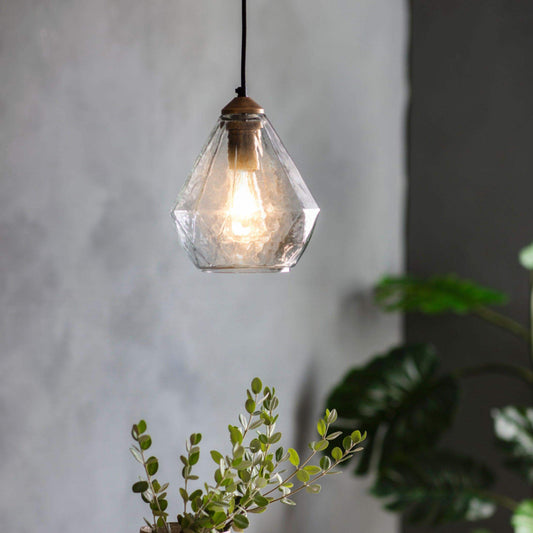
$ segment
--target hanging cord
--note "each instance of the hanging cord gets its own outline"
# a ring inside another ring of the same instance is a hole
[[[241,56],[241,86],[236,89],[236,92],[239,97],[243,97],[247,96],[246,87],[246,52],[247,30],[247,0],[242,0],[242,33]]]

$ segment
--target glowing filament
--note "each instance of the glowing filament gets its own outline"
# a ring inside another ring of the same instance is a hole
[[[228,218],[226,226],[226,233],[229,238],[235,241],[247,243],[254,241],[264,241],[268,239],[267,228],[265,222],[266,215],[262,204],[262,200],[258,188],[255,172],[238,170],[233,172],[233,186],[230,194],[228,210]]]

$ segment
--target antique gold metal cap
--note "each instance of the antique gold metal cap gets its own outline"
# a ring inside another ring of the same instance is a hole
[[[228,103],[221,111],[222,115],[239,114],[264,114],[264,109],[256,102],[252,98],[244,96],[237,96]]]

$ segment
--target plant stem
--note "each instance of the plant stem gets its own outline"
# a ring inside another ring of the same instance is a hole
[[[504,374],[521,379],[530,385],[533,385],[533,371],[526,368],[505,363],[487,363],[485,364],[462,368],[452,372],[452,376],[458,378],[473,377],[490,373]]]
[[[508,331],[530,344],[531,342],[530,333],[529,329],[525,327],[521,324],[505,315],[502,314],[490,308],[483,306],[479,306],[472,312],[480,318],[490,323]]]
[[[144,455],[143,450],[139,442],[139,448],[143,463],[143,465],[147,479],[148,484],[158,508],[159,512],[162,513],[156,491],[154,490],[152,481],[151,476],[148,471]],[[157,530],[157,523],[153,509],[152,511],[154,522],[154,531]],[[165,520],[166,530],[170,533],[170,530],[167,521],[163,518]]]
[[[344,451],[342,456],[339,460],[335,462],[326,470],[317,475],[312,479],[305,483],[285,496],[285,495],[272,500],[269,505],[273,503],[294,495],[310,485],[314,483],[329,473],[333,469],[339,465],[352,451],[358,443],[353,442],[349,449]],[[300,470],[305,465],[303,465],[297,469]],[[250,510],[255,510],[255,508]]]
[[[530,331],[529,348],[531,361],[533,364],[533,270],[530,273],[530,307],[529,311]]]
[[[504,495],[499,494],[491,491],[485,490],[481,490],[483,491],[479,491],[480,495],[488,498],[494,501],[498,505],[512,512],[516,510],[519,505],[519,503],[512,499]]]
[[[316,454],[318,452],[314,451],[313,452],[304,463],[303,463],[294,469],[296,470],[288,477],[279,484],[277,485],[267,492],[263,494],[263,496],[267,496],[273,492],[278,489],[284,484],[290,481],[294,476],[308,464]]]
[[[206,501],[198,510],[195,514],[195,517],[199,517],[201,514],[207,507],[211,501],[214,495],[214,490],[208,497]],[[243,443],[248,432],[254,418],[253,412],[249,414],[248,421],[244,429],[243,434]],[[227,520],[223,523],[230,523],[233,518],[237,512],[236,509]],[[215,485],[215,491],[219,488],[222,482],[223,478]],[[254,401],[257,405],[258,398],[258,394],[254,394]],[[226,464],[226,468],[229,469],[231,468],[231,464]],[[249,483],[248,487],[251,485]],[[272,413],[272,410],[269,411]]]

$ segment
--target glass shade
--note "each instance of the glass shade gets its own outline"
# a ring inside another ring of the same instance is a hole
[[[260,112],[221,115],[179,195],[176,205],[172,213],[182,243],[194,264],[201,270],[211,272],[286,272],[296,264],[305,249],[310,238],[319,212],[319,208],[266,116]]]

